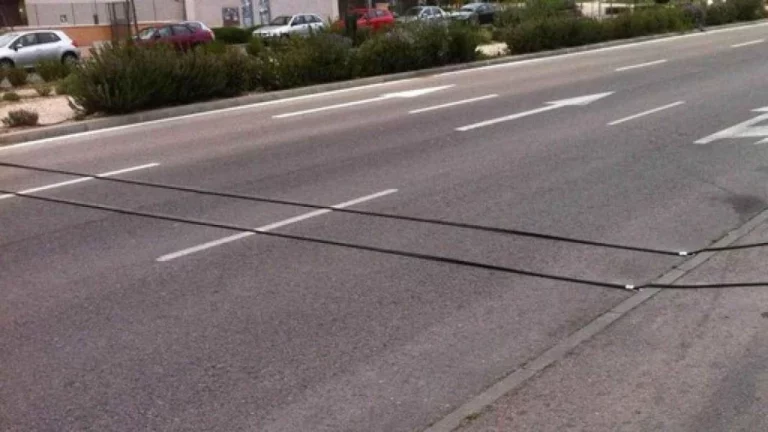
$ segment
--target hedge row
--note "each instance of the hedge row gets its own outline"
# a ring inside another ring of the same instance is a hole
[[[442,25],[415,24],[373,36],[355,49],[351,40],[335,34],[322,33],[304,38],[291,38],[264,45],[258,40],[251,40],[246,54],[237,49],[213,45],[186,52],[177,52],[165,46],[141,47],[130,44],[112,44],[95,52],[75,70],[68,81],[68,91],[86,113],[99,112],[117,114],[239,95],[253,90],[276,90],[388,73],[392,73],[474,60],[477,46],[477,28],[460,24]]]
[[[504,35],[504,39],[511,53],[525,53],[584,45],[599,42],[667,32],[682,31],[692,28],[692,21],[683,10],[675,8],[654,8],[635,12],[630,14],[622,14],[613,19],[599,20],[588,18],[576,18],[554,17],[543,19],[536,19],[525,21],[507,31]]]
[[[678,32],[688,30],[694,26],[698,15],[706,17],[706,22],[711,25],[740,21],[756,20],[766,15],[762,0],[730,0],[726,3],[715,3],[704,10],[694,6],[682,8],[661,6],[645,8],[629,13],[621,14],[612,19],[597,20],[592,18],[568,17],[561,14],[549,15],[543,18],[525,19],[505,29],[502,34],[503,40],[507,43],[510,54],[525,53],[584,45],[598,42],[636,37],[669,32]],[[513,15],[507,15],[504,19],[513,21]]]
[[[718,2],[708,6],[705,17],[707,25],[720,25],[740,21],[749,21],[759,19],[765,17],[765,10],[763,4],[763,0],[729,0],[726,2]]]

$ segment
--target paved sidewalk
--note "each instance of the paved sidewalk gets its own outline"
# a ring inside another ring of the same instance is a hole
[[[673,290],[660,293],[569,354],[564,360],[547,369],[519,389],[503,397],[478,417],[467,421],[461,432],[584,431],[749,431],[768,430],[768,288],[737,289]],[[678,282],[692,284],[757,281],[768,281],[768,248],[720,253]],[[768,241],[768,225],[761,225],[738,243]]]

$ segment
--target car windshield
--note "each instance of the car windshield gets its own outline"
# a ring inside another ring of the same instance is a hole
[[[291,17],[287,16],[281,16],[274,18],[270,23],[270,25],[277,26],[283,26],[288,25],[291,19]]]
[[[151,27],[143,30],[139,33],[138,38],[142,40],[146,40],[151,39],[153,35],[156,31],[156,29]]]
[[[202,29],[202,25],[200,23],[194,22],[187,22],[186,25],[196,30],[198,30]]]
[[[17,37],[20,35],[17,33],[5,33],[7,34],[0,35],[0,46],[4,46],[3,47],[7,45],[11,42]]]
[[[404,16],[418,16],[423,9],[424,8],[418,7],[413,7],[405,12]]]

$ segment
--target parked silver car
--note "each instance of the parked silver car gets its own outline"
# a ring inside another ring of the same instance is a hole
[[[40,30],[36,31],[13,32],[0,35],[0,67],[34,67],[36,63],[42,60],[56,60],[64,62],[76,62],[80,57],[80,51],[75,43],[63,31],[49,30]]]
[[[409,9],[401,16],[397,18],[397,22],[427,21],[434,21],[449,19],[449,15],[439,7],[429,6],[416,6]]]
[[[314,14],[297,14],[292,16],[279,16],[274,19],[266,26],[256,29],[253,33],[254,36],[261,37],[286,37],[295,35],[300,36],[304,36],[308,35],[312,32],[317,32],[325,29],[325,23],[320,17]]]

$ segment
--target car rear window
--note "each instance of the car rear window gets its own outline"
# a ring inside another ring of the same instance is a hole
[[[62,39],[59,36],[54,33],[47,32],[45,33],[38,33],[38,43],[53,43],[58,42]]]

